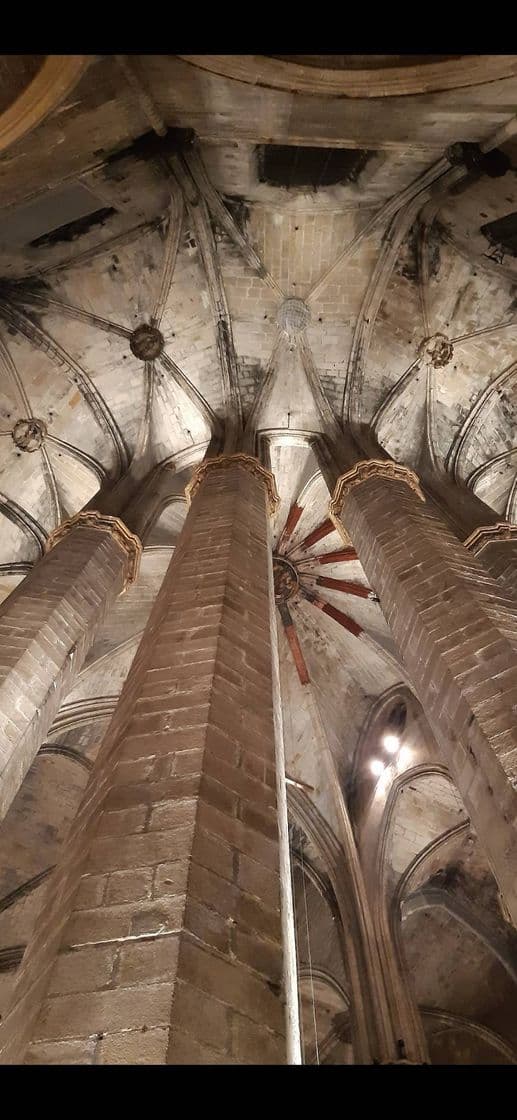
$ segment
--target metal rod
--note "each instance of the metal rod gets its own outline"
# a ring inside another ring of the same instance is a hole
[[[271,649],[276,770],[276,784],[279,839],[280,873],[280,890],[283,954],[283,970],[285,997],[287,1064],[303,1065],[301,1041],[296,948],[289,839],[285,766],[285,753],[281,696],[275,599],[274,592],[272,553],[270,548],[268,557]]]

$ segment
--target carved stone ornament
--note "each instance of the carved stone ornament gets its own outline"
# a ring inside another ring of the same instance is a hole
[[[232,454],[218,456],[204,460],[199,464],[185,490],[185,494],[189,506],[208,472],[216,470],[221,470],[238,463],[262,480],[266,487],[268,498],[268,507],[270,515],[274,514],[280,501],[276,486],[274,475],[265,469],[255,457],[244,453],[239,452]]]
[[[142,550],[142,545],[138,537],[127,528],[119,518],[94,511],[85,511],[77,514],[60,525],[49,535],[45,543],[45,553],[49,551],[62,540],[76,527],[82,525],[104,532],[108,531],[125,552],[127,557],[125,588],[134,583],[138,575]]]
[[[135,357],[143,361],[150,361],[159,357],[163,350],[164,344],[163,336],[158,328],[150,324],[144,323],[137,327],[133,332],[130,339],[130,348]]]
[[[391,460],[382,460],[371,459],[358,462],[351,470],[340,476],[329,504],[329,512],[332,520],[339,517],[344,499],[353,488],[375,477],[402,482],[415,492],[421,501],[425,501],[425,497],[421,489],[418,477],[415,472],[403,465],[396,463]]]
[[[284,603],[295,596],[300,586],[299,574],[294,564],[282,556],[273,555],[273,570],[275,601],[278,603]]]
[[[41,448],[47,433],[46,425],[44,421],[34,417],[28,418],[20,418],[15,424],[12,431],[12,438],[16,446],[21,450],[31,453]]]
[[[443,334],[439,332],[431,336],[424,338],[421,342],[418,348],[418,354],[419,358],[428,362],[435,368],[440,368],[445,366],[450,363],[454,355],[453,343]]]
[[[500,541],[517,540],[517,526],[509,522],[501,522],[486,526],[482,526],[476,529],[468,536],[464,542],[464,547],[477,556],[490,544]]]
[[[301,299],[295,298],[291,298],[284,301],[279,310],[277,316],[277,323],[280,329],[289,341],[293,348],[311,320],[311,313],[308,307]]]

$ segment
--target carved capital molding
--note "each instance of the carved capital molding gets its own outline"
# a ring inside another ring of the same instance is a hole
[[[477,556],[490,544],[500,541],[517,540],[517,525],[505,521],[485,526],[481,526],[473,531],[464,541],[464,547]]]
[[[345,497],[353,488],[375,477],[402,482],[415,492],[421,501],[425,501],[425,497],[420,486],[419,478],[414,471],[407,467],[389,460],[368,459],[360,461],[350,470],[338,478],[329,506],[329,512],[332,519],[339,517]]]
[[[189,506],[202,483],[209,472],[223,470],[231,466],[238,464],[243,466],[262,481],[266,487],[268,499],[268,507],[270,515],[274,514],[280,501],[276,486],[274,475],[263,467],[256,457],[241,452],[218,456],[204,460],[199,464],[185,490],[185,494]]]
[[[82,525],[104,532],[108,532],[124,550],[127,558],[125,588],[134,583],[138,575],[142,550],[142,545],[138,537],[128,529],[120,519],[114,516],[106,515],[93,510],[78,513],[57,527],[46,539],[44,549],[46,553],[59,543],[74,529]]]

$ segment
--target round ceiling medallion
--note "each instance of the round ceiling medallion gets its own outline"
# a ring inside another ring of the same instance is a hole
[[[42,420],[32,417],[28,418],[22,418],[17,421],[12,431],[12,437],[15,444],[19,449],[28,452],[34,452],[42,446],[47,432],[46,424]]]
[[[454,350],[453,343],[443,334],[438,332],[432,336],[423,339],[418,348],[418,354],[419,358],[428,362],[435,368],[443,367],[450,363],[454,355]]]
[[[284,300],[284,302],[279,309],[277,316],[277,321],[278,325],[285,335],[293,342],[297,340],[300,335],[305,329],[310,321],[311,317],[311,313],[308,307],[301,299],[295,298]]]
[[[293,92],[340,97],[372,98],[418,94],[473,86],[512,76],[517,74],[517,55],[472,55],[450,56],[433,55],[363,56],[289,56],[279,57],[264,55],[180,55],[178,57],[195,66],[227,78],[232,78],[245,83]]]
[[[273,569],[275,600],[278,603],[285,603],[295,595],[299,587],[299,577],[295,566],[283,557],[273,556]]]
[[[164,339],[159,329],[149,324],[142,324],[136,328],[131,337],[130,342],[130,348],[135,357],[143,361],[150,361],[156,359],[161,354],[164,344]]]

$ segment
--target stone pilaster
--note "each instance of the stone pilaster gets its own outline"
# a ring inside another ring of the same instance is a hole
[[[46,541],[46,554],[0,608],[0,817],[4,816],[37,752],[63,699],[82,665],[105,613],[118,594],[136,577],[140,552],[139,540],[120,521],[91,511],[76,516],[59,527]]]
[[[479,557],[483,566],[493,578],[501,581],[504,585],[505,591],[511,595],[517,603],[517,526],[507,522],[496,522],[495,524],[481,525],[468,536],[464,543],[465,547],[474,555]]]
[[[517,925],[517,792],[514,786],[517,774],[517,617],[512,600],[500,584],[489,576],[478,558],[462,546],[423,499],[415,473],[399,465],[368,461],[360,464],[340,478],[330,508],[333,522],[351,538],[372,587],[376,590],[386,619],[412,682],[491,864],[512,919]]]
[[[273,482],[255,459],[237,454],[203,463],[189,488],[191,505],[187,518],[53,882],[52,897],[25,955],[11,1013],[4,1025],[3,1063],[18,1060],[30,1036],[28,1062],[161,1063],[264,1063],[285,1061],[279,894],[279,870],[268,570],[269,556],[268,506],[274,498]]]
[[[492,578],[500,580],[517,604],[517,526],[507,521],[502,521],[495,511],[485,503],[466,485],[454,482],[449,476],[442,474],[427,474],[422,480],[424,490],[438,510],[438,515],[473,554],[479,557],[484,568]]]
[[[426,466],[422,472],[417,465],[422,488],[427,498],[437,510],[438,515],[462,543],[480,526],[496,523],[500,518],[472,489],[462,482],[454,480],[452,476],[433,467]]]

